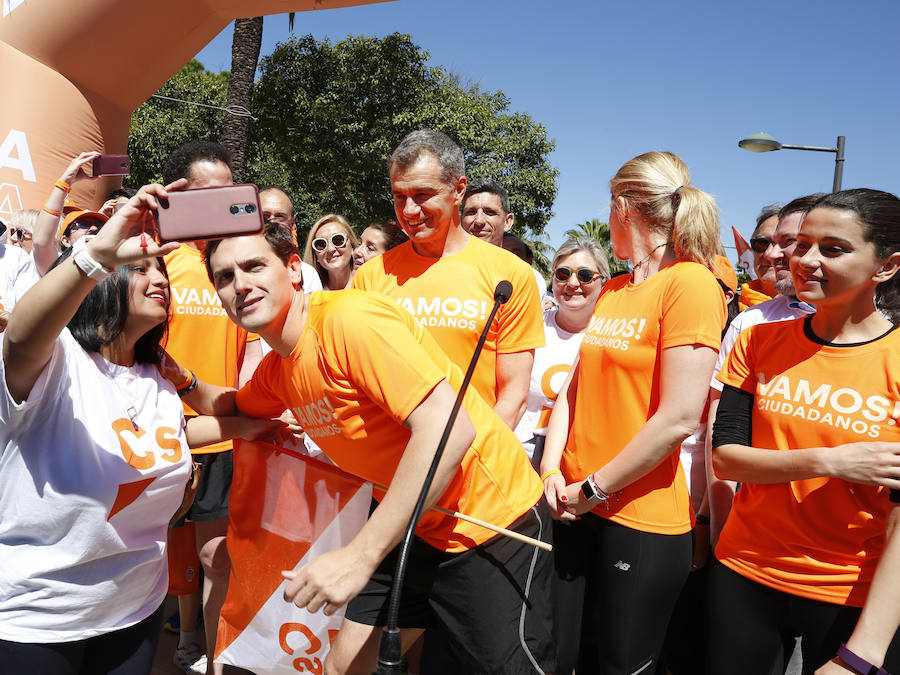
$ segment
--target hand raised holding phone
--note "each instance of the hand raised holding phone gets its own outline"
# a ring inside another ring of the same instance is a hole
[[[120,265],[151,257],[163,256],[179,247],[177,243],[158,244],[156,240],[157,226],[154,215],[160,208],[160,202],[167,199],[187,185],[187,179],[180,179],[164,187],[157,184],[147,185],[141,188],[136,195],[120,208],[88,244],[92,257],[103,266],[111,269]]]

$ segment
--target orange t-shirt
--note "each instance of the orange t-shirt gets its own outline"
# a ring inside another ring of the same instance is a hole
[[[356,273],[353,280],[354,288],[380,292],[392,297],[432,334],[437,342],[455,364],[464,370],[468,367],[487,317],[493,305],[496,285],[504,278],[512,284],[513,292],[508,302],[499,307],[470,383],[492,407],[496,402],[496,354],[531,350],[544,345],[544,331],[541,305],[531,268],[516,256],[501,248],[472,237],[461,252],[441,258],[429,258],[418,255],[409,241],[366,263]]]
[[[237,405],[244,414],[263,417],[277,414],[288,407],[308,434],[341,469],[377,484],[388,487],[411,434],[402,423],[443,379],[458,390],[463,374],[443,353],[433,338],[391,299],[379,294],[349,290],[311,293],[307,321],[296,347],[287,359],[273,352],[265,357],[251,381],[237,393]],[[459,468],[437,504],[504,527],[510,524],[540,500],[543,488],[525,453],[509,451],[519,446],[516,437],[477,393],[468,388],[463,404],[477,431],[475,440],[464,456]],[[422,516],[415,533],[437,549],[453,552],[465,551],[491,538],[494,532],[430,510]],[[443,425],[446,420],[434,420],[435,425]]]
[[[811,340],[804,329],[806,318],[756,326],[742,332],[717,379],[755,395],[752,417],[752,446],[785,451],[863,441],[900,442],[900,330],[858,346],[833,346]],[[772,484],[742,484],[716,548],[717,559],[745,577],[787,593],[837,604],[862,606],[883,548],[886,517],[891,507],[887,489],[825,477]]]
[[[170,289],[170,320],[165,348],[176,361],[193,371],[200,380],[219,386],[237,387],[238,366],[242,361],[246,342],[250,339],[247,332],[232,322],[227,316],[207,275],[201,252],[184,243],[179,248],[165,256]],[[232,441],[224,441],[219,443],[190,450],[194,455],[232,450]],[[185,404],[185,415],[197,414]]]
[[[640,284],[632,284],[628,275],[612,278],[603,289],[581,345],[575,402],[567,444],[562,457],[561,469],[568,482],[580,481],[609,462],[626,446],[657,409],[660,395],[660,356],[663,349],[676,346],[698,344],[718,349],[725,320],[724,296],[712,272],[698,263],[682,262],[671,265]],[[663,534],[682,534],[692,528],[691,505],[677,448],[665,460],[647,474],[624,488],[594,510],[596,514],[637,530]]]
[[[763,292],[759,280],[754,280],[744,284],[740,287],[739,302],[739,309],[742,311],[753,306],[772,299],[772,297]]]

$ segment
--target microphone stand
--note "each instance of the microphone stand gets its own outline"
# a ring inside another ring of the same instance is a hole
[[[487,334],[500,305],[508,301],[512,293],[512,286],[509,281],[503,280],[497,284],[494,294],[494,305],[488,317],[465,375],[445,427],[407,527],[399,552],[390,598],[387,624],[383,631],[380,639],[377,666],[373,675],[399,675],[402,649],[400,631],[397,626],[401,593],[409,552],[417,522],[420,518],[426,498],[459,411],[478,359],[485,343]]]

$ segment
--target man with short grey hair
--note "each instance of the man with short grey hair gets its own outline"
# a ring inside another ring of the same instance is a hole
[[[461,225],[460,208],[467,186],[462,150],[446,134],[428,129],[410,132],[391,155],[388,165],[397,221],[410,240],[369,262],[358,270],[352,284],[358,289],[379,291],[393,297],[430,332],[454,363],[466,370],[491,306],[496,285],[503,279],[511,283],[514,291],[508,302],[500,307],[472,379],[472,385],[512,429],[524,413],[535,348],[544,344],[541,308],[530,267],[511,253],[471,236]]]

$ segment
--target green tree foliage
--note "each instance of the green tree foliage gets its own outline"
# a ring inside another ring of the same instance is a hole
[[[404,136],[416,128],[431,128],[443,131],[456,140],[465,152],[469,177],[491,176],[506,184],[520,228],[539,235],[549,219],[556,190],[557,172],[546,159],[554,145],[543,127],[524,114],[507,112],[509,101],[502,92],[483,92],[475,85],[464,86],[444,69],[427,66],[428,53],[413,43],[408,35],[395,34],[380,38],[352,36],[340,42],[318,41],[311,36],[293,37],[277,46],[273,54],[262,59],[254,106],[260,121],[252,126],[250,173],[258,182],[282,184],[295,200],[299,223],[307,227],[325,212],[343,213],[358,228],[370,222],[394,217],[385,159]]]
[[[601,243],[606,252],[611,274],[615,274],[627,270],[628,268],[626,263],[618,260],[613,253],[610,238],[610,230],[608,224],[595,218],[586,221],[577,225],[576,228],[567,230],[565,233],[566,239],[581,236],[587,236],[597,240]]]
[[[542,239],[556,193],[558,172],[547,160],[555,145],[544,126],[523,113],[509,111],[510,100],[501,92],[482,91],[477,85],[465,84],[445,69],[428,65],[429,54],[405,35],[395,34],[380,38],[353,36],[339,42],[317,41],[311,36],[291,37],[262,59],[252,99],[255,121],[250,122],[246,180],[256,183],[281,185],[293,199],[301,236],[318,217],[329,212],[344,214],[359,231],[372,221],[394,218],[386,161],[391,151],[408,132],[424,127],[443,131],[459,143],[465,154],[469,178],[494,177],[506,186],[516,218],[515,232],[535,245],[538,261],[547,246]],[[129,184],[136,185],[159,179],[166,155],[181,143],[194,138],[220,140],[224,112],[151,98],[133,116],[129,147],[133,170]],[[197,61],[191,62],[164,85],[159,94],[224,107],[228,73],[206,73]]]
[[[128,148],[131,159],[131,174],[126,178],[125,185],[135,187],[162,180],[162,167],[170,151],[189,140],[219,140],[225,113],[221,110],[151,97],[132,114]],[[159,95],[213,106],[224,107],[229,76],[227,72],[215,74],[205,70],[199,61],[192,60],[157,90]]]

